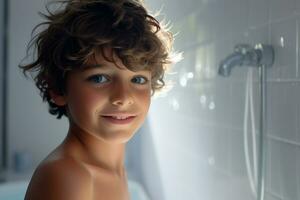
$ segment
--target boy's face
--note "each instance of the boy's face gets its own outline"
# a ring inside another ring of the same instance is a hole
[[[67,81],[67,93],[64,97],[65,103],[67,107],[71,125],[81,129],[85,132],[92,134],[107,142],[118,143],[123,143],[128,141],[142,124],[147,114],[151,101],[151,72],[147,71],[132,72],[125,67],[119,59],[117,59],[117,65],[125,68],[120,70],[114,63],[106,61],[100,54],[97,58],[97,63],[102,65],[98,67],[89,68],[83,71],[73,71],[69,73]],[[104,117],[104,116],[118,115],[120,112],[135,116],[132,121],[124,124],[119,124],[120,120],[115,120],[110,117]]]

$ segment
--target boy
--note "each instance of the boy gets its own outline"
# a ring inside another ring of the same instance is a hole
[[[34,30],[41,25],[46,25],[45,29],[36,36],[29,47],[35,45],[37,52],[37,57],[35,61],[29,64],[20,66],[25,74],[32,71],[36,72],[34,79],[43,99],[49,104],[49,112],[59,119],[63,116],[67,117],[69,121],[69,131],[64,141],[43,160],[34,172],[26,193],[25,200],[129,200],[126,173],[124,166],[124,154],[126,142],[130,139],[142,124],[150,106],[151,96],[165,85],[163,79],[165,70],[173,61],[170,55],[172,40],[172,34],[162,27],[156,19],[148,14],[142,3],[137,0],[68,0],[59,2],[61,5],[60,9],[53,12],[48,11],[48,15],[43,14],[47,21],[38,25]]]

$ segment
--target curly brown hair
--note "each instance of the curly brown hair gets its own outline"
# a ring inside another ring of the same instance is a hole
[[[49,105],[49,112],[53,115],[57,115],[58,119],[67,114],[65,106],[57,106],[51,99],[50,90],[62,96],[66,91],[65,84],[67,73],[72,70],[85,68],[87,62],[91,57],[95,58],[97,52],[101,52],[104,58],[111,62],[115,62],[113,57],[109,57],[104,54],[104,49],[109,48],[119,57],[127,68],[132,71],[145,70],[150,70],[152,75],[151,82],[152,95],[158,90],[162,89],[165,85],[164,78],[164,73],[173,61],[171,57],[173,38],[172,33],[165,27],[153,16],[148,13],[143,3],[137,0],[63,0],[52,2],[46,6],[47,14],[39,13],[47,20],[39,24],[32,30],[32,36],[39,27],[46,26],[43,30],[36,34],[31,40],[27,49],[27,57],[30,48],[34,47],[34,52],[36,59],[31,63],[18,66],[22,69],[25,76],[28,71],[33,72],[37,72],[34,77],[35,84],[40,91],[43,101],[47,101]],[[49,6],[57,2],[60,8],[50,12]]]

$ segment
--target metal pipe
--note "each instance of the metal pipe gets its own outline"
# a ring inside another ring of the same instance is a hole
[[[266,91],[266,87],[267,83],[266,78],[266,72],[267,68],[265,65],[261,65],[259,68],[260,82],[260,97],[261,101],[260,108],[260,138],[259,142],[260,140],[259,152],[260,150],[259,157],[259,161],[260,167],[258,167],[259,171],[258,172],[258,186],[257,184],[258,190],[258,200],[264,200],[265,190],[265,185],[266,179],[265,181],[266,175],[266,156],[267,145],[266,118],[266,97],[267,99]]]
[[[1,166],[2,170],[7,170],[8,166],[8,147],[7,126],[7,97],[7,87],[8,57],[8,14],[9,4],[8,0],[4,0],[3,3],[3,30],[2,28],[3,32],[2,38],[3,42],[3,60],[2,64],[3,68],[2,75],[2,94],[3,98],[2,105],[2,128],[1,132],[2,132],[1,138],[2,142],[2,150],[1,148],[2,155]]]

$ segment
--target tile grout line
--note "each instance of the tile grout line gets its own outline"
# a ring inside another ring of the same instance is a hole
[[[294,145],[300,148],[300,143],[288,140],[280,137],[268,134],[268,138],[273,140],[276,141],[282,142],[288,144]]]
[[[281,196],[271,191],[267,190],[266,189],[266,193],[267,193],[273,197],[277,199],[275,200],[281,200],[285,199]]]

